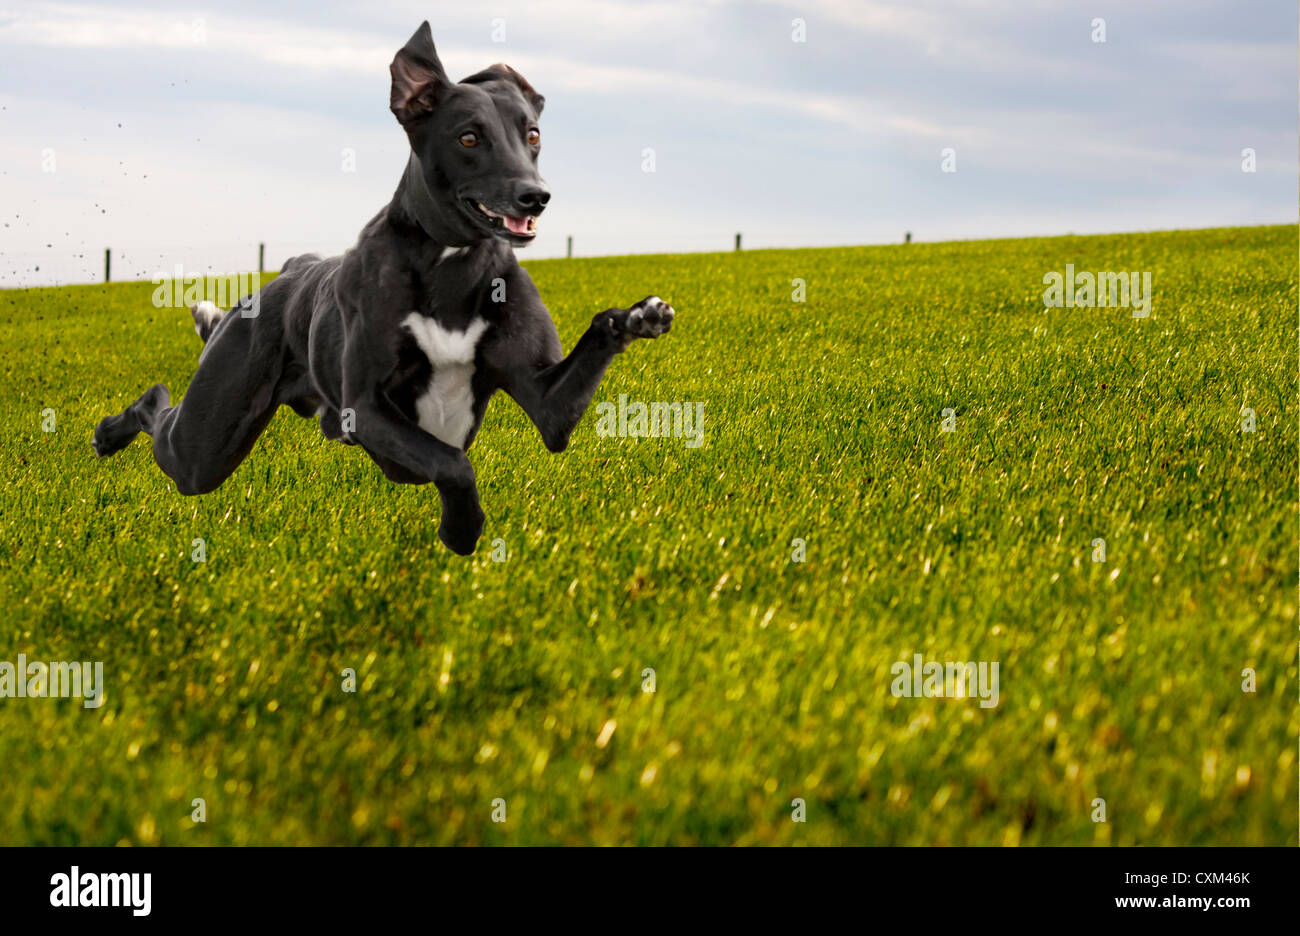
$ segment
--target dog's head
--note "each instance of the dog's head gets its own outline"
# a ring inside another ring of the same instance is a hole
[[[537,220],[551,196],[536,167],[541,144],[538,122],[545,100],[524,78],[507,65],[498,64],[455,83],[449,81],[437,55],[427,20],[395,56],[390,68],[392,78],[390,108],[407,133],[424,182],[441,216],[467,241],[495,236],[517,246],[530,243],[535,236]]]

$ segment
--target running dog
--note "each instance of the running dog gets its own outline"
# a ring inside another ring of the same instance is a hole
[[[441,498],[440,540],[457,554],[472,555],[485,522],[468,453],[492,395],[502,389],[521,406],[552,453],[564,450],[613,357],[639,338],[654,338],[669,331],[675,311],[658,297],[600,312],[566,358],[551,317],[512,249],[530,244],[550,195],[537,170],[543,98],[518,72],[500,63],[452,84],[439,61],[428,22],[424,22],[392,61],[390,107],[411,143],[409,160],[391,202],[364,228],[355,247],[340,257],[295,256],[270,284],[226,313],[208,302],[193,308],[195,327],[206,346],[183,401],[172,407],[167,387],[157,383],[121,413],[101,420],[94,433],[93,448],[103,458],[126,447],[141,431],[152,437],[154,459],[184,496],[211,492],[233,473],[282,403],[304,417],[318,416],[325,437],[360,446],[394,483],[434,484]]]

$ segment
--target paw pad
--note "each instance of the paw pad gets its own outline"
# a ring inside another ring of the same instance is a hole
[[[635,305],[628,311],[625,330],[630,334],[637,337],[654,338],[669,331],[674,315],[672,307],[656,296],[650,296]]]

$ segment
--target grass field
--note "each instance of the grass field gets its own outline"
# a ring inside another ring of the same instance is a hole
[[[184,499],[155,466],[145,439],[101,463],[88,446],[94,424],[160,380],[181,397],[201,350],[186,310],[153,309],[149,283],[0,292],[3,471],[0,482],[0,660],[103,661],[107,701],[95,710],[69,700],[0,699],[0,843],[1297,843],[1297,227],[1289,226],[1131,235],[527,262],[569,348],[596,311],[658,293],[678,309],[673,333],[617,358],[595,400],[704,401],[705,440],[600,438],[590,411],[564,454],[551,455],[508,397],[495,398],[471,453],[488,521],[477,556],[460,560],[438,544],[435,491],[389,484],[361,451],[323,440],[316,424],[282,409],[243,466],[213,495]],[[1154,293],[1150,319],[1119,309],[1043,308],[1044,274],[1070,264],[1084,271],[1151,271]],[[893,696],[891,666],[920,654],[927,660],[998,662],[1000,702]],[[193,539],[206,540],[207,562],[192,562]],[[806,281],[806,302],[792,302],[793,279]],[[56,432],[41,431],[43,410],[55,410]],[[206,823],[190,818],[197,797],[206,800]],[[1256,431],[1242,432],[1244,407],[1256,412]],[[356,692],[343,692],[344,669],[356,670]]]

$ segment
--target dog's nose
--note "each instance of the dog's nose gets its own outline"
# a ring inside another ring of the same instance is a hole
[[[524,183],[517,188],[515,194],[515,202],[524,214],[538,214],[545,208],[550,198],[550,193],[548,189],[535,183]]]

